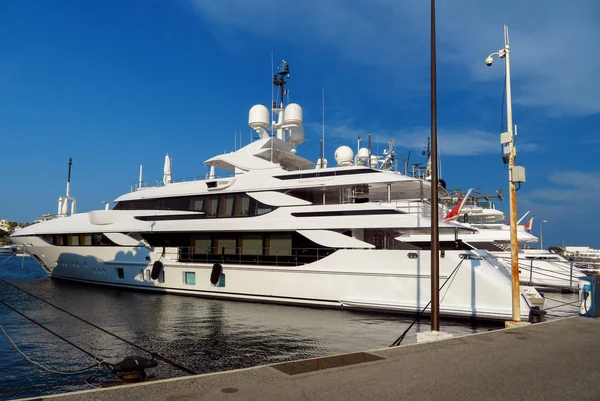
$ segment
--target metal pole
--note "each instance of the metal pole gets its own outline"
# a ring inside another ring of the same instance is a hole
[[[568,287],[572,288],[573,271],[573,263],[571,260],[570,265],[570,286]]]
[[[513,129],[512,106],[510,68],[510,54],[508,32],[506,24],[504,27],[506,82],[507,120],[507,127],[511,140],[510,144],[511,148],[508,165],[509,177],[510,216],[511,246],[512,299],[512,306],[513,322],[521,322],[519,276],[518,255],[517,222],[516,188],[512,180],[512,170],[515,164],[515,151]]]
[[[533,260],[531,260],[530,267],[530,277],[529,284],[531,287],[532,283],[533,267]]]
[[[431,77],[431,152],[430,156],[431,162],[431,331],[439,331],[439,243],[438,210],[438,159],[437,136],[436,81],[436,44],[435,9],[435,0],[431,0]]]
[[[540,224],[540,250],[543,250],[543,225],[544,221],[541,221]]]

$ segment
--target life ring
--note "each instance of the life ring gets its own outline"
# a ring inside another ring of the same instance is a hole
[[[157,280],[163,270],[163,263],[160,261],[155,261],[152,268],[151,275],[151,279],[153,280]]]
[[[210,282],[214,285],[218,285],[216,284],[218,283],[223,270],[222,265],[216,262],[213,266],[210,278]]]

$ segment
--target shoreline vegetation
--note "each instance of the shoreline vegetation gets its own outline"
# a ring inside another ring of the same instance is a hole
[[[4,224],[2,224],[2,228],[0,228],[0,246],[7,245],[11,243],[9,236],[14,232],[20,229],[28,226],[34,223],[20,223],[8,221],[3,220]]]

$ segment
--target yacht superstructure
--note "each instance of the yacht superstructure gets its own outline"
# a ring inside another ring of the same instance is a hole
[[[418,313],[430,301],[430,240],[409,243],[402,238],[430,235],[430,223],[427,196],[430,190],[428,181],[406,176],[382,167],[386,159],[379,164],[368,149],[360,149],[355,157],[349,146],[336,149],[336,167],[327,167],[322,161],[314,163],[298,155],[296,149],[304,140],[302,108],[296,103],[284,104],[284,88],[290,69],[284,61],[274,80],[282,95],[271,111],[279,117],[273,122],[266,107],[258,104],[249,110],[249,125],[259,134],[259,139],[234,152],[218,155],[205,161],[210,171],[206,180],[179,182],[172,181],[169,161],[169,179],[156,187],[137,186],[133,191],[117,198],[113,209],[78,213],[26,227],[13,235],[12,240],[34,256],[51,277],[119,287],[231,299]],[[511,318],[511,280],[507,269],[486,250],[476,249],[460,239],[459,235],[476,229],[440,222],[442,252],[440,262],[440,313],[444,315],[504,319]],[[523,287],[521,299],[521,314],[527,316],[537,294],[533,288]],[[230,171],[231,177],[217,178],[217,169]]]

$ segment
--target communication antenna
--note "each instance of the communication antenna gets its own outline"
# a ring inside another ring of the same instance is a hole
[[[143,165],[140,165],[139,174],[138,190],[142,188],[142,181]]]
[[[324,101],[325,97],[324,92],[324,88],[322,88],[322,136],[321,161],[322,165],[323,163],[324,154],[325,128],[325,105]]]
[[[68,175],[66,192],[66,196],[68,197],[70,196],[71,182],[71,174],[72,162],[72,158],[69,158],[68,165]]]
[[[368,163],[368,167],[371,167],[371,162],[372,148],[372,144],[371,135],[369,132],[368,137],[368,156],[369,154]]]

